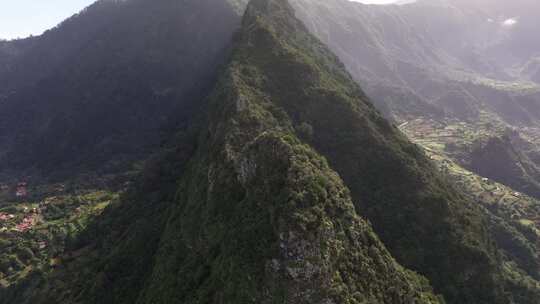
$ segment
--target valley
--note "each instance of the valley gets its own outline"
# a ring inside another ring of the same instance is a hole
[[[430,153],[437,153],[448,158],[471,171],[509,186],[518,191],[539,198],[538,183],[539,174],[537,156],[540,151],[539,147],[538,136],[539,129],[533,127],[515,128],[503,123],[498,123],[490,114],[480,115],[477,122],[466,122],[458,120],[438,120],[420,118],[400,124],[400,128],[410,139],[423,147]]]
[[[476,174],[459,164],[465,161],[459,156],[463,154],[459,148],[461,144],[466,147],[476,140],[493,136],[493,131],[478,132],[481,128],[471,128],[469,124],[459,123],[446,125],[432,121],[425,121],[419,119],[403,124],[399,127],[414,142],[423,147],[427,154],[438,166],[440,171],[450,176],[456,185],[465,190],[473,199],[482,204],[487,208],[494,211],[499,215],[532,229],[540,236],[540,201],[490,179]],[[472,140],[467,143],[467,139]]]
[[[77,253],[70,252],[68,248],[72,247],[76,243],[80,233],[87,228],[89,222],[93,221],[111,202],[118,199],[118,194],[105,190],[76,189],[66,190],[63,185],[56,184],[27,189],[31,192],[30,196],[25,195],[17,197],[5,189],[0,195],[0,284],[2,288],[7,288],[11,285],[15,285],[29,276],[38,276],[61,266],[66,261],[77,257]]]

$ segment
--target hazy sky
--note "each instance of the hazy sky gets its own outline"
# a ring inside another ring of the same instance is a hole
[[[0,0],[0,39],[6,39],[23,38],[31,35],[39,35],[44,31],[53,27],[65,19],[74,14],[96,0]],[[395,2],[397,0],[352,0],[359,2],[375,4],[383,4]]]
[[[354,1],[369,4],[386,4],[395,2],[398,0],[351,0]]]
[[[45,30],[53,27],[68,17],[79,11],[93,2],[95,0],[0,0],[0,39],[11,39],[19,37],[26,37],[31,34],[35,35],[39,35]]]

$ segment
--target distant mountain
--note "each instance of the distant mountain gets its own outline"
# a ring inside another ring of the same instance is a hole
[[[418,0],[399,0],[394,3],[398,5],[403,5],[413,3],[417,1]]]
[[[535,39],[526,39],[528,42],[513,43],[527,34],[529,38],[535,35],[528,22],[534,23],[539,18],[532,18],[537,11],[538,3],[534,1],[519,6],[515,3],[510,6],[527,8],[532,13],[524,14],[525,9],[508,10],[507,15],[500,15],[494,1],[491,10],[480,10],[473,0],[466,4],[450,1],[423,1],[403,6],[367,6],[344,0],[326,1],[308,1],[296,0],[296,5],[299,16],[317,36],[330,46],[344,62],[353,76],[370,90],[370,86],[383,84],[406,87],[428,102],[447,110],[452,114],[452,109],[436,102],[449,91],[462,86],[472,87],[474,100],[477,107],[486,108],[510,124],[538,124],[538,98],[535,93],[540,91],[539,86],[522,80],[535,78],[515,71],[515,66],[530,66],[534,75],[534,65],[531,61],[532,57],[540,51],[540,45],[535,45]],[[498,99],[504,99],[504,106],[482,96],[492,91],[502,96]],[[505,26],[504,21],[522,18],[510,26]],[[536,104],[532,104],[524,99],[532,99]],[[381,100],[384,96],[372,96]],[[520,89],[517,94],[511,89]]]
[[[481,121],[486,125],[498,125],[501,129],[512,128],[520,132],[530,133],[540,128],[540,84],[538,80],[538,55],[540,51],[540,40],[535,38],[539,20],[540,5],[538,1],[521,0],[517,1],[491,1],[425,0],[402,6],[367,6],[344,0],[327,1],[317,0],[294,0],[294,4],[298,15],[319,38],[328,45],[339,56],[356,80],[360,82],[377,107],[391,119],[403,123],[419,118],[435,119],[450,126],[457,123],[464,123],[476,129]],[[505,181],[513,180],[512,185],[520,184],[520,175],[505,176]],[[537,177],[531,177],[532,183],[540,183]],[[500,171],[510,173],[501,167]],[[494,138],[501,135],[493,133]]]
[[[223,61],[233,33],[240,21],[240,13],[234,2],[205,0],[190,3],[170,0],[147,1],[141,0],[121,1],[101,0],[39,37],[0,43],[0,169],[5,177],[33,175],[61,178],[88,171],[115,172],[135,161],[143,159],[156,150],[178,125],[188,121],[213,82],[217,66]]]

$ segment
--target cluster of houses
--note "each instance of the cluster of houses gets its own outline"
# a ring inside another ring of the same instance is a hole
[[[25,217],[22,222],[16,225],[14,230],[20,232],[25,232],[29,230],[34,227],[34,226],[37,222],[37,217],[34,215],[29,215]]]
[[[7,213],[0,212],[0,221],[7,221],[15,218],[15,215],[11,214],[7,214]]]
[[[16,225],[10,230],[21,232],[25,232],[31,229],[37,224],[38,220],[37,216],[35,214],[32,214],[25,216],[21,222]],[[4,221],[11,220],[15,218],[15,216],[11,214],[8,215],[4,214],[0,214],[0,221]],[[2,227],[1,229],[0,227],[0,232],[3,232],[8,231],[8,227]]]
[[[35,226],[38,222],[39,218],[39,214],[41,210],[37,208],[32,208],[24,207],[24,213],[26,214],[21,222],[15,225],[11,230],[21,232],[25,232],[29,230]],[[13,214],[9,214],[4,212],[0,212],[0,222],[5,222],[13,220],[17,217]],[[1,227],[0,232],[4,232],[10,230],[6,227]]]

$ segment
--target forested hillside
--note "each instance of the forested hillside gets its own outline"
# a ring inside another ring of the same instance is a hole
[[[503,113],[480,106],[461,78],[451,78],[463,63],[449,66],[458,57],[455,49],[444,54],[424,54],[435,45],[429,35],[398,43],[408,50],[385,57],[396,49],[374,51],[370,46],[388,43],[374,39],[380,16],[405,20],[407,6],[370,7],[338,0],[262,0],[242,1],[212,0],[149,0],[101,1],[44,35],[26,40],[0,43],[2,114],[1,144],[5,180],[0,197],[0,303],[40,304],[227,303],[536,304],[540,296],[538,252],[538,202],[527,197],[507,203],[504,198],[513,190],[468,172],[450,159],[463,157],[472,165],[477,163],[465,149],[471,142],[436,142],[463,134],[483,153],[479,135],[468,133],[473,123],[486,124],[473,116],[493,118],[491,128],[498,130],[510,126]],[[441,92],[417,90],[417,83],[455,85],[439,103],[425,96]],[[526,154],[528,163],[536,160],[530,140],[519,141],[513,136],[513,144],[522,148],[511,159]],[[409,67],[424,63],[429,74],[400,74],[401,57]],[[387,36],[402,30],[418,37],[413,29],[394,24],[383,31]],[[497,92],[517,92],[503,80],[504,88],[481,84]],[[451,128],[439,122],[450,118],[465,129]],[[448,68],[438,79],[432,65]],[[97,176],[81,184],[79,175]],[[468,107],[466,111],[452,102],[457,99]],[[476,67],[459,75],[477,75]],[[492,189],[492,196],[484,196],[484,188]],[[388,122],[377,105],[394,121]],[[444,131],[447,136],[426,137]],[[493,66],[495,73],[507,73]]]
[[[194,2],[163,0],[152,2],[141,0],[119,1],[101,0],[41,36],[20,41],[3,42],[1,49],[10,56],[0,55],[0,64],[4,58],[6,68],[0,70],[0,169],[5,179],[29,175],[57,179],[72,177],[74,173],[95,170],[102,172],[115,172],[128,169],[130,163],[143,159],[156,150],[178,125],[187,123],[214,80],[216,69],[223,59],[233,33],[241,19],[236,7],[226,1],[205,0]]]

